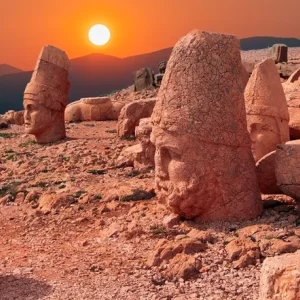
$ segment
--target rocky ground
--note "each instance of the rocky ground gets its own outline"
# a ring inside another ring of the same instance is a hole
[[[117,163],[117,157],[123,148],[133,144],[135,140],[119,139],[116,134],[116,122],[94,122],[72,123],[67,125],[67,139],[48,145],[37,145],[30,136],[24,134],[21,126],[13,126],[0,132],[0,300],[20,299],[24,300],[47,299],[246,299],[257,299],[261,264],[265,257],[293,251],[300,248],[300,220],[295,210],[293,201],[284,196],[265,197],[265,210],[261,217],[250,222],[230,224],[197,224],[188,220],[181,220],[171,215],[163,204],[158,203],[153,191],[154,173],[150,170],[141,173]]]
[[[246,61],[254,62],[258,62],[265,58],[267,58],[269,54],[269,49],[266,48],[266,49],[255,50],[241,51],[241,58]],[[299,64],[300,58],[300,47],[289,47],[288,50],[288,61],[289,63],[293,63],[298,62]]]

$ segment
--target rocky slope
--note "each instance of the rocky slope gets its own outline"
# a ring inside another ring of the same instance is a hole
[[[255,220],[242,223],[197,224],[188,220],[181,220],[170,214],[163,204],[158,203],[153,191],[154,183],[154,170],[138,172],[131,167],[119,166],[116,159],[123,148],[133,144],[135,140],[119,139],[116,134],[116,121],[72,123],[67,125],[67,139],[50,145],[37,145],[30,136],[24,135],[21,125],[0,131],[0,292],[1,299],[175,299],[257,299],[261,265],[265,257],[296,251],[300,246],[300,219],[296,213],[293,200],[282,195],[265,198],[265,209],[262,216]]]

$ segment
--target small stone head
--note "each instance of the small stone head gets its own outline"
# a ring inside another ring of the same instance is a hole
[[[65,52],[53,46],[45,46],[41,52],[31,79],[27,85],[24,92],[23,104],[25,110],[24,114],[25,130],[26,133],[35,135],[37,142],[42,143],[54,142],[65,137],[64,112],[66,106],[68,93],[70,86],[68,79],[68,73],[69,61]]]

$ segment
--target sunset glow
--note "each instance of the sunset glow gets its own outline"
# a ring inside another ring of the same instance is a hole
[[[94,25],[89,31],[89,38],[92,43],[99,46],[106,44],[109,41],[110,37],[110,33],[109,29],[105,26],[101,24],[96,24],[98,25]]]

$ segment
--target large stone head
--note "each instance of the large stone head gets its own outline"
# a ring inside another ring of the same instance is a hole
[[[275,150],[277,145],[284,143],[289,140],[289,127],[288,129],[289,115],[287,105],[283,89],[281,84],[279,75],[275,65],[272,59],[267,59],[256,65],[247,85],[244,93],[245,99],[247,118],[248,129],[252,143],[252,150],[255,161],[257,161],[265,155]]]
[[[248,218],[255,216],[260,209],[243,191],[242,181],[230,182],[236,180],[238,172],[249,173],[249,191],[259,199],[257,184],[255,180],[254,163],[250,149],[250,141],[246,125],[245,106],[243,96],[243,83],[239,41],[235,36],[205,32],[195,30],[180,39],[173,49],[160,89],[157,102],[152,115],[153,128],[151,138],[156,147],[155,160],[155,174],[156,190],[159,200],[167,202],[174,212],[189,218],[200,217],[203,221],[244,219],[246,214],[240,211],[235,201],[248,201],[256,209],[248,211]],[[239,194],[238,200],[234,198],[233,194]]]
[[[37,142],[42,143],[53,142],[65,138],[64,112],[67,102],[68,93],[70,86],[68,79],[69,60],[65,52],[52,46],[45,46],[41,52],[31,79],[25,89],[23,103],[25,111],[24,115],[25,127],[25,131],[26,133],[35,135]]]

